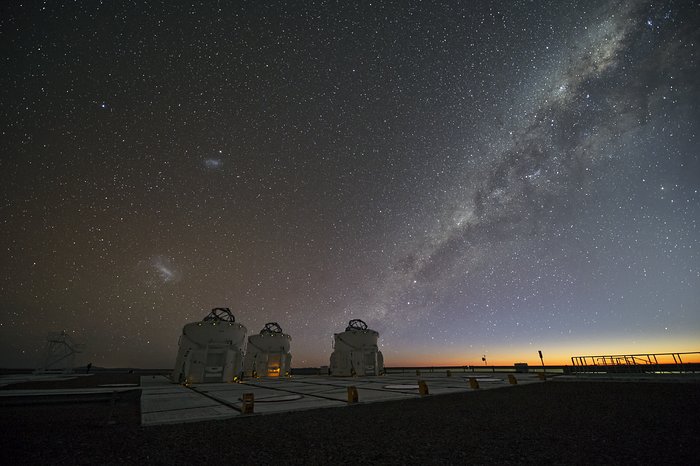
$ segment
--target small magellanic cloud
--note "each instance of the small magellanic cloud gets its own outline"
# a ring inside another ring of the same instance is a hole
[[[221,159],[215,158],[208,158],[204,160],[204,165],[206,169],[213,170],[217,170],[222,168],[223,166],[223,162]]]

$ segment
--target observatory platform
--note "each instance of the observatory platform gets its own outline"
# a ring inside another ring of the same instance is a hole
[[[194,384],[188,387],[174,384],[164,376],[145,376],[141,378],[141,404],[142,426],[172,424],[225,419],[240,416],[243,406],[243,393],[254,394],[254,414],[268,414],[331,407],[348,406],[348,387],[354,386],[357,390],[358,403],[368,403],[415,398],[420,398],[418,379],[425,382],[431,395],[435,395],[474,391],[470,386],[469,378],[476,378],[480,389],[489,389],[510,387],[507,374],[498,373],[485,375],[455,374],[450,377],[443,373],[430,373],[419,376],[404,374],[390,374],[380,377],[373,376],[363,377],[296,376],[289,378],[259,378],[246,380],[241,383],[220,383]],[[518,384],[541,383],[536,374],[518,374]]]

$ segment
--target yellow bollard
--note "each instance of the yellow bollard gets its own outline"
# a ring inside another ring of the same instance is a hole
[[[243,414],[254,414],[254,393],[244,393],[242,397],[242,401],[241,412]]]
[[[514,385],[517,384],[517,380],[515,376],[513,374],[509,374],[508,376],[508,380],[510,384]]]
[[[544,381],[546,380],[546,374],[544,373],[538,373],[538,379]]]
[[[449,377],[453,376],[452,375],[452,374],[451,370],[447,370],[446,372],[446,376]]]
[[[429,395],[429,391],[428,386],[426,382],[422,380],[421,379],[418,383],[419,387],[419,392],[421,396],[425,396]]]
[[[355,386],[348,386],[347,389],[347,401],[349,404],[353,403],[357,403],[359,399],[359,397],[357,389]]]
[[[476,390],[480,388],[479,385],[477,378],[471,377],[470,376],[469,381],[470,388]]]

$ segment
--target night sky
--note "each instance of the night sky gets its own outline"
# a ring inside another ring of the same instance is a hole
[[[64,329],[88,347],[81,360],[104,366],[172,367],[183,324],[201,319],[214,307],[229,307],[252,334],[274,320],[291,336],[294,367],[328,364],[333,334],[357,317],[379,332],[386,364],[481,364],[482,354],[492,363],[538,362],[537,350],[544,350],[545,362],[563,363],[572,355],[700,350],[700,110],[700,3],[693,1],[659,2],[556,1],[382,2],[314,1],[305,2],[53,1],[1,2],[0,131],[0,366],[36,367],[47,332]]]

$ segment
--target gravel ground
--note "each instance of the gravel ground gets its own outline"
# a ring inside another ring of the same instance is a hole
[[[317,410],[168,426],[141,427],[138,399],[122,400],[114,408],[108,403],[66,403],[0,407],[0,417],[4,425],[0,439],[0,464],[316,464],[620,464],[699,464],[696,448],[700,443],[700,384],[589,382],[548,382],[539,384],[476,392]]]

